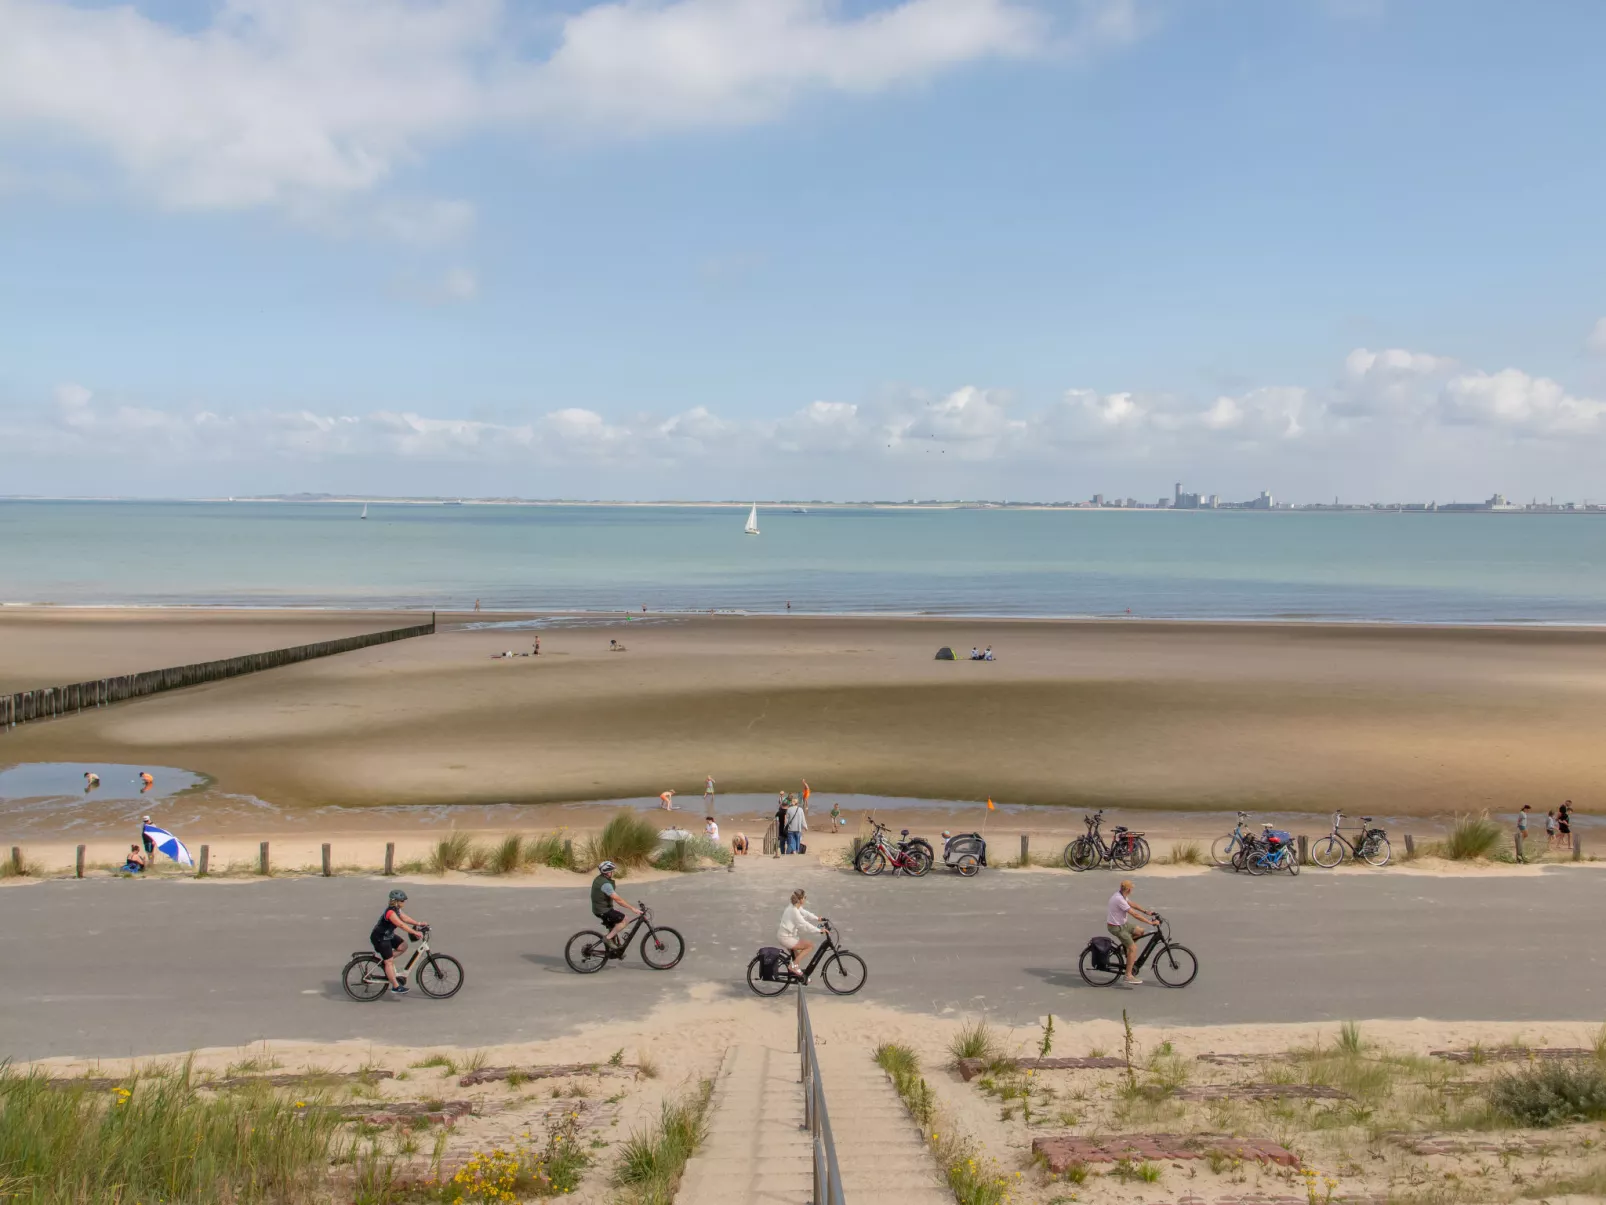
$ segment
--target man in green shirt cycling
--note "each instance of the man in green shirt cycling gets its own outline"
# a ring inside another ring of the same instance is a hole
[[[609,928],[606,941],[614,945],[627,922],[626,912],[639,915],[639,911],[617,894],[614,878],[616,867],[612,861],[604,860],[598,867],[598,873],[591,885],[591,905],[594,916]]]

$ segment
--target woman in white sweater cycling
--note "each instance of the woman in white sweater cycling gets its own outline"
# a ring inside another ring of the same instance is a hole
[[[823,930],[818,926],[822,919],[803,907],[806,900],[805,890],[797,889],[792,892],[789,906],[783,911],[778,930],[778,944],[791,954],[790,972],[801,979],[802,973],[798,961],[807,955],[814,945],[803,934],[820,934]]]

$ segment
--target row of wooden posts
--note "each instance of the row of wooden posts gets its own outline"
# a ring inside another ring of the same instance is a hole
[[[233,677],[403,639],[434,634],[437,626],[433,612],[430,623],[335,639],[235,657],[22,692],[0,696],[0,731],[30,721],[57,717],[145,695]]]

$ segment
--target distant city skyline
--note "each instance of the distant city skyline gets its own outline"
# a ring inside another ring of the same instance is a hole
[[[1527,7],[1486,0],[686,0],[133,0],[130,4],[0,1],[0,493],[235,494],[323,491],[640,499],[744,496],[1089,498],[1097,490],[1156,501],[1180,478],[1223,500],[1457,499],[1606,496],[1606,241],[1599,238],[1606,5]]]

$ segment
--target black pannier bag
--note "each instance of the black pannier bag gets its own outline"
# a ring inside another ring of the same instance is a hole
[[[1112,963],[1115,944],[1113,940],[1107,937],[1093,937],[1088,944],[1088,948],[1092,951],[1092,958],[1094,969],[1101,971],[1108,971],[1113,969]]]
[[[760,980],[767,982],[776,982],[780,977],[779,972],[781,967],[789,962],[787,952],[777,947],[764,947],[759,950],[758,954],[760,961]]]

